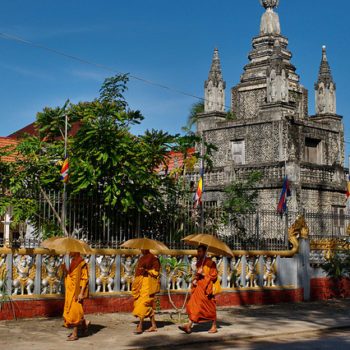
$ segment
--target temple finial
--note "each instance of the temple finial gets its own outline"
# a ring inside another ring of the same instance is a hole
[[[211,67],[209,73],[208,80],[212,80],[217,81],[224,79],[222,77],[221,65],[218,48],[215,48],[214,50]]]
[[[266,9],[270,8],[271,9],[278,7],[279,3],[279,0],[260,0],[261,5]]]
[[[205,112],[209,112],[216,111],[225,112],[225,92],[226,84],[223,79],[219,54],[218,48],[215,48],[214,51],[210,70],[209,72],[208,79],[205,83]]]
[[[322,57],[320,66],[319,70],[318,79],[315,85],[315,99],[316,113],[317,115],[328,114],[336,114],[336,85],[333,80],[331,69],[327,57],[326,46],[322,46]]]
[[[273,9],[277,7],[279,4],[279,0],[260,0],[261,5],[266,9],[266,11],[263,15],[261,19],[260,31],[260,35],[280,35],[281,33],[280,23],[278,14],[273,11]]]
[[[327,58],[326,47],[324,44],[322,47],[322,57],[319,71],[318,82],[323,82],[326,84],[330,84],[328,83],[333,82],[333,79],[330,66]]]

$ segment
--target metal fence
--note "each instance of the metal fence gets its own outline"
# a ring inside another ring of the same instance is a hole
[[[344,212],[332,213],[319,213],[305,212],[305,218],[307,223],[310,230],[310,238],[317,241],[318,240],[326,238],[332,239],[333,238],[345,238],[350,236],[350,215],[345,214]]]
[[[176,249],[184,248],[181,240],[185,235],[202,232],[207,233],[214,233],[226,242],[232,249],[263,250],[283,250],[289,248],[288,235],[288,229],[297,218],[298,213],[290,212],[282,217],[275,211],[260,211],[242,214],[227,215],[222,208],[218,206],[216,202],[203,202],[203,208],[193,208],[192,201],[186,202],[171,203],[161,210],[154,210],[149,213],[121,213],[117,208],[106,206],[101,198],[78,195],[67,201],[66,224],[67,231],[75,237],[83,239],[96,248],[116,248],[124,241],[132,238],[145,236],[163,241],[170,247]],[[28,223],[26,230],[23,225],[18,229],[12,227],[13,235],[13,245],[31,248],[37,247],[43,234],[47,234],[60,227],[60,223],[58,218],[62,208],[62,197],[55,192],[46,194],[49,199],[40,196],[38,200],[38,219],[35,225]],[[325,238],[344,237],[348,236],[347,230],[350,223],[350,216],[339,213],[317,213],[305,212],[303,214],[309,227],[311,239],[316,240]],[[35,233],[27,234],[31,227],[35,229]],[[4,243],[0,234],[0,247]]]

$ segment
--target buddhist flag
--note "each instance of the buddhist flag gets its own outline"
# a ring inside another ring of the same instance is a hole
[[[350,175],[349,173],[347,180],[346,196],[347,201],[348,200],[350,196]]]
[[[60,174],[61,174],[61,180],[65,183],[69,182],[68,181],[69,175],[69,164],[68,157],[66,157],[63,163]]]
[[[288,177],[286,176],[284,180],[279,202],[277,208],[277,212],[282,215],[287,211],[287,198],[291,196],[291,194]]]
[[[200,205],[202,204],[203,185],[203,180],[204,170],[203,167],[200,172],[200,177],[198,182],[198,186],[194,197],[194,208],[196,208]]]

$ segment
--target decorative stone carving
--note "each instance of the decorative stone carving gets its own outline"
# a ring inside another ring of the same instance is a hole
[[[228,271],[227,278],[227,284],[229,288],[236,288],[240,287],[240,280],[242,272],[242,270],[241,257],[238,257],[237,260],[234,258],[231,259],[230,264]]]
[[[274,8],[279,6],[279,0],[260,0],[261,5],[266,9],[269,8]]]
[[[223,260],[222,258],[218,260],[217,257],[213,257],[212,260],[216,265],[218,273],[218,279],[220,282],[220,284],[222,284],[222,280],[224,272],[224,267]]]
[[[137,258],[134,258],[134,259],[130,256],[123,258],[121,263],[122,265],[121,272],[121,291],[131,291],[132,281],[133,283],[134,277],[134,273],[137,262]]]
[[[198,260],[197,257],[193,256],[195,257],[192,257],[190,267],[192,276],[193,274],[193,277],[196,273],[197,269],[196,265]]]
[[[270,65],[267,70],[267,103],[282,102],[288,102],[289,98],[289,86],[287,72],[283,59],[279,40],[276,40],[274,44],[274,51],[272,56],[270,60]]]
[[[42,262],[42,283],[41,281],[42,289],[42,294],[58,294],[62,292],[61,283],[63,275],[63,271],[60,267],[63,261],[62,257],[54,256],[44,256]]]
[[[113,290],[115,271],[116,268],[114,263],[115,261],[115,256],[107,256],[98,256],[96,259],[96,287],[97,285],[96,293],[101,292],[105,293],[106,292],[112,292]]]
[[[214,49],[214,53],[211,68],[209,74],[208,79],[205,83],[205,106],[204,110],[207,114],[207,112],[212,112],[216,111],[221,112],[225,112],[225,92],[226,84],[223,79],[221,69],[221,65],[219,56],[218,49]]]
[[[261,4],[265,7],[266,11],[263,15],[261,21],[260,30],[260,34],[263,35],[280,35],[281,31],[279,18],[278,14],[273,11],[274,8],[278,6],[279,2],[279,0],[260,0]]]
[[[329,65],[326,53],[326,48],[324,45],[322,48],[322,58],[320,66],[318,80],[315,84],[315,97],[316,113],[317,115],[328,114],[336,114],[336,86],[333,80],[331,69]]]
[[[263,274],[264,287],[275,287],[276,273],[276,260],[275,258],[267,257],[264,261],[264,276]]]
[[[247,257],[246,274],[246,285],[245,287],[249,288],[253,288],[258,287],[257,279],[258,275],[256,269],[258,262],[258,258],[252,257]]]
[[[32,291],[34,286],[35,270],[34,260],[32,256],[26,255],[20,255],[14,257],[13,268],[14,266],[13,281],[13,295],[18,295],[18,291],[23,296],[25,292],[29,295],[32,295]]]
[[[6,286],[6,276],[7,272],[6,267],[6,257],[8,257],[4,254],[3,254],[1,255],[0,256],[0,297],[2,297],[5,291],[4,290]]]

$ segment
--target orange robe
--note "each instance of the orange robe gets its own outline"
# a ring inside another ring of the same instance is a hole
[[[135,277],[132,287],[132,295],[134,299],[134,304],[133,315],[142,319],[153,316],[154,314],[155,305],[154,304],[155,294],[159,292],[160,288],[159,273],[160,275],[160,263],[158,258],[153,255],[154,254],[149,253],[149,254],[142,256],[139,260],[136,268]]]
[[[195,277],[197,284],[196,286],[192,285],[191,295],[186,308],[189,318],[192,322],[196,323],[212,321],[216,320],[216,303],[214,293],[214,283],[217,282],[218,274],[215,262],[213,262],[210,258],[206,258],[204,262],[200,260],[196,263],[197,270],[203,266],[203,271],[201,275],[197,273]]]
[[[83,294],[84,298],[88,298],[88,267],[86,263],[81,256],[72,260],[70,267],[65,279],[65,300],[63,317],[64,319],[64,327],[72,327],[80,325],[84,318],[83,307],[82,302],[78,302],[78,297],[82,289],[84,291]]]

